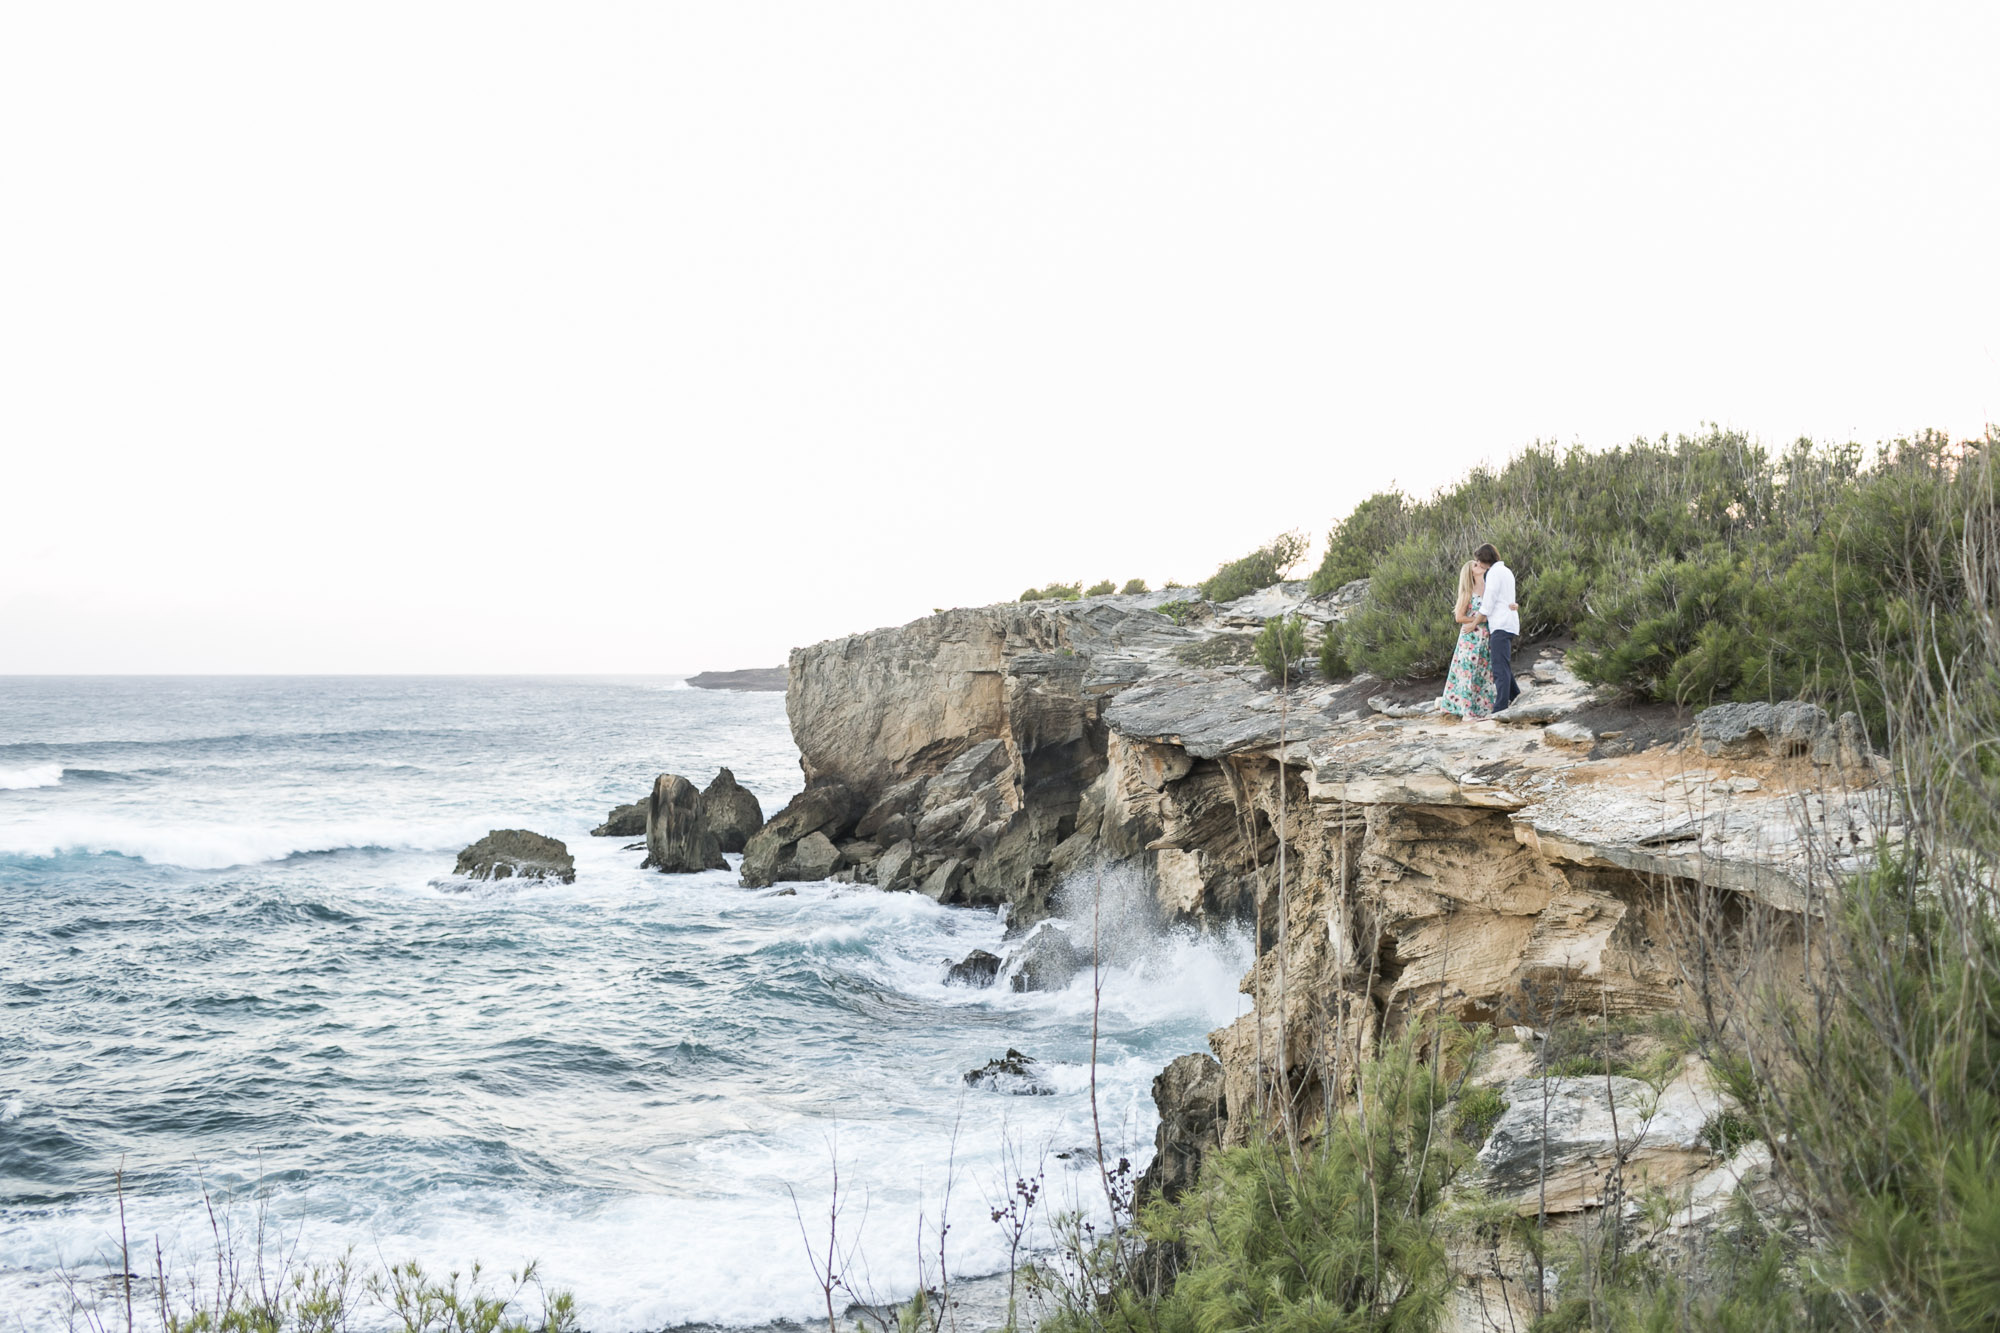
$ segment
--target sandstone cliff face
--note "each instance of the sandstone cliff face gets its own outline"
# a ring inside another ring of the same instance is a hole
[[[957,902],[1007,904],[1021,921],[1045,914],[1066,882],[1086,887],[1097,864],[1137,870],[1165,921],[1255,923],[1259,957],[1243,984],[1253,1010],[1210,1038],[1217,1061],[1162,1080],[1162,1187],[1189,1179],[1203,1142],[1240,1143],[1274,1118],[1282,1085],[1306,1122],[1337,1092],[1342,1068],[1424,1010],[1526,1031],[1574,1016],[1632,1016],[1693,1007],[1708,976],[1729,974],[1741,939],[1781,958],[1798,947],[1826,872],[1858,865],[1893,835],[1859,726],[1806,705],[1726,706],[1692,721],[1663,708],[1626,708],[1573,678],[1556,652],[1523,655],[1529,693],[1507,720],[1455,721],[1428,710],[1419,692],[1366,679],[1300,682],[1283,692],[1229,642],[1273,614],[1336,623],[1358,599],[1358,587],[1315,599],[1287,585],[1173,622],[1149,608],[1187,591],[955,611],[793,652],[788,707],[810,787],[797,804],[824,812],[840,792],[838,818],[775,816],[769,829],[814,826],[840,850],[843,876]],[[1678,1181],[1708,1169],[1677,1121],[1651,1170]],[[1557,1205],[1581,1210],[1597,1203],[1566,1176]],[[1586,1139],[1597,1114],[1581,1103],[1564,1111]]]

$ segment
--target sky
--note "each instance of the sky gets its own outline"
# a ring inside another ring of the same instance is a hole
[[[1799,436],[1870,443],[1930,426],[1969,436],[2000,417],[2000,6],[996,3],[206,3],[0,6],[0,672],[680,672],[780,664],[791,647],[1070,579],[1194,580],[1286,529],[1322,534],[1358,500],[1391,484],[1422,494],[1539,439],[1598,448],[1720,423],[1779,446]]]

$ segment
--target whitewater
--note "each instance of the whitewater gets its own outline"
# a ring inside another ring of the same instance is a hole
[[[876,1291],[888,1298],[911,1292],[919,1217],[935,1224],[949,1184],[953,1269],[967,1275],[1005,1267],[1006,1241],[987,1213],[1023,1160],[1045,1167],[1052,1201],[1100,1212],[1089,1097],[1092,1006],[1088,973],[1065,991],[1036,995],[945,986],[946,965],[976,948],[1003,951],[1006,925],[995,913],[834,883],[742,889],[733,871],[669,877],[638,869],[641,854],[587,830],[669,770],[703,785],[725,764],[772,814],[802,785],[781,695],[693,690],[668,677],[594,678],[0,678],[0,1328],[65,1329],[74,1288],[89,1300],[119,1268],[119,1193],[133,1250],[185,1266],[213,1253],[209,1204],[241,1236],[260,1224],[297,1254],[509,1269],[534,1259],[547,1282],[573,1290],[594,1333],[806,1319],[822,1308],[792,1203],[824,1214],[835,1159]],[[1242,1012],[1247,940],[1156,932],[1116,902],[1108,914],[1097,1084],[1108,1157],[1151,1158],[1153,1075]],[[574,885],[471,884],[450,875],[457,851],[489,830],[513,826],[561,838],[578,860]],[[967,1088],[962,1074],[1013,1047],[1042,1061],[1054,1096],[1015,1096]],[[1089,904],[1080,890],[1069,926],[1088,941]]]

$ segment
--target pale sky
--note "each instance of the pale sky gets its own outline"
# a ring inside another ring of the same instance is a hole
[[[789,647],[1065,579],[1196,578],[1285,528],[1313,531],[1391,482],[1422,493],[1539,438],[1601,446],[1720,421],[1779,445],[1801,434],[1870,442],[1930,425],[1969,435],[2000,416],[2000,6],[1017,3],[29,4],[0,7],[0,672],[672,672],[781,663]]]

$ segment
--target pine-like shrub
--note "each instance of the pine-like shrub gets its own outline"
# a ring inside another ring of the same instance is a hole
[[[1290,532],[1281,534],[1266,545],[1236,560],[1225,563],[1207,580],[1200,585],[1201,598],[1213,602],[1231,601],[1279,583],[1304,555],[1309,543],[1302,533]]]

